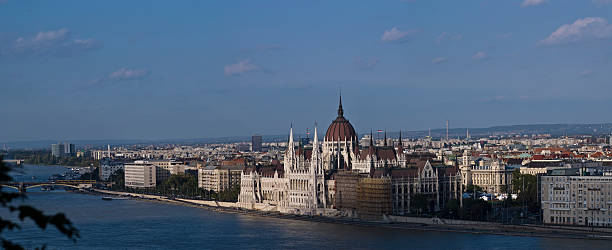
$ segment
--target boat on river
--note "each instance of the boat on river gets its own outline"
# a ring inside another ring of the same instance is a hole
[[[123,197],[117,197],[105,196],[101,198],[103,199],[101,200],[108,200],[106,201],[115,200],[125,200],[129,198]]]

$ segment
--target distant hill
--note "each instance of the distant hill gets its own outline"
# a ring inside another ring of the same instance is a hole
[[[548,124],[496,126],[485,128],[453,128],[449,129],[449,138],[465,138],[467,129],[472,137],[485,137],[495,135],[516,135],[549,134],[552,136],[559,136],[566,135],[570,136],[579,135],[612,135],[612,123],[602,123],[600,124]],[[159,145],[166,144],[180,144],[187,145],[217,143],[250,142],[251,136],[236,136],[232,137],[203,138],[189,139],[174,139],[152,140],[70,140],[69,142],[77,145],[77,149],[86,146],[97,147],[108,144],[113,145],[130,145],[141,144],[146,145],[155,144]],[[0,143],[0,151],[5,146],[10,149],[50,149],[51,144],[64,141],[43,140],[38,141],[28,141],[8,142]],[[429,132],[428,130],[422,130],[420,131],[402,131],[403,138],[421,138],[427,136]],[[263,135],[263,142],[285,142],[289,136],[285,134],[283,135]],[[431,129],[431,136],[435,138],[445,137],[447,131],[443,128]],[[398,131],[387,131],[387,136],[391,138],[397,138],[399,135]],[[307,136],[303,134],[295,134],[295,140]],[[359,134],[360,137],[369,132]]]
[[[549,134],[552,136],[561,136],[566,135],[570,136],[579,135],[608,135],[612,134],[612,123],[603,123],[601,124],[545,124],[523,125],[512,125],[496,126],[485,128],[454,128],[449,129],[449,137],[454,138],[465,138],[466,133],[469,129],[469,134],[473,137],[481,137],[501,135],[516,135]],[[428,131],[410,131],[404,132],[407,137],[423,137],[428,135]],[[442,128],[443,129],[431,129],[431,137],[446,137],[446,130]]]

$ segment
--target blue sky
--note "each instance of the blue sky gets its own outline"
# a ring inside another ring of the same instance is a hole
[[[58,1],[0,0],[0,117],[0,141],[95,139],[146,139],[191,138],[259,134],[284,134],[292,122],[298,131],[310,127],[317,120],[323,131],[335,117],[339,90],[342,89],[345,114],[360,133],[375,129],[400,130],[420,130],[443,127],[445,120],[450,120],[451,127],[482,127],[513,124],[610,122],[612,99],[612,0],[521,0],[427,1],[423,0],[363,1]]]

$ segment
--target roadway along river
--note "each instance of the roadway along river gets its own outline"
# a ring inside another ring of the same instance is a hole
[[[387,229],[286,220],[271,218],[259,218],[242,215],[213,212],[204,209],[137,200],[121,200],[105,201],[99,196],[71,193],[60,190],[45,192],[38,190],[28,190],[26,203],[34,205],[48,213],[63,212],[71,219],[80,231],[81,237],[76,244],[62,236],[53,228],[41,231],[28,222],[21,231],[2,235],[31,248],[47,243],[48,249],[161,249],[252,248],[280,249],[294,248],[318,249],[322,248],[345,249],[350,248],[373,249],[387,248],[474,249],[478,248],[491,249],[531,249],[538,248],[551,249],[562,248],[585,249],[605,248],[610,242],[604,241],[574,240],[439,232],[427,232]],[[60,167],[24,166],[25,171],[15,177],[19,179],[46,179],[49,175],[66,170]],[[4,208],[0,213],[3,218],[9,216]]]

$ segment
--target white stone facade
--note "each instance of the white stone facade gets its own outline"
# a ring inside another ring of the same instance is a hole
[[[547,224],[576,225],[604,227],[612,227],[612,176],[542,176],[540,180],[541,196],[541,206],[543,213],[543,222]]]
[[[274,171],[274,174],[270,176],[263,176],[256,171],[243,172],[241,176],[241,191],[238,202],[246,206],[252,205],[260,203],[277,206],[279,211],[303,214],[316,214],[320,210],[325,209],[327,205],[327,192],[326,183],[324,177],[325,171],[323,167],[322,155],[317,138],[317,130],[315,126],[313,146],[310,157],[306,157],[302,152],[296,152],[293,140],[293,131],[291,128],[288,145],[283,162],[283,176],[279,176],[278,171]],[[298,151],[303,150],[299,147]]]
[[[156,166],[150,163],[143,161],[137,161],[133,163],[128,163],[124,165],[125,170],[124,174],[125,180],[125,186],[133,188],[150,188],[156,186]]]
[[[502,162],[496,159],[487,164],[470,164],[471,161],[467,160],[468,156],[463,156],[461,167],[460,167],[463,186],[474,185],[478,186],[488,193],[497,194],[506,192],[506,189],[511,187],[512,176],[514,169],[509,168]]]

